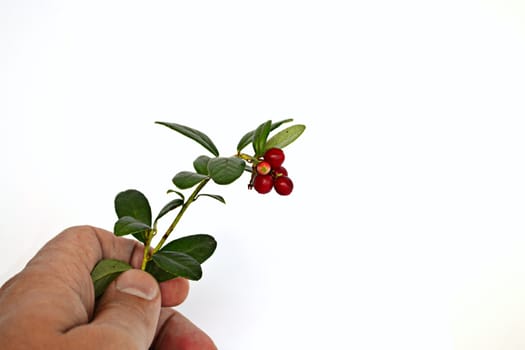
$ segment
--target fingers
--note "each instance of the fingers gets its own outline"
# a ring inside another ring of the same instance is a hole
[[[175,310],[168,308],[163,308],[161,312],[157,332],[157,336],[152,348],[156,350],[193,350],[197,349],[202,350],[217,350],[217,348],[209,336],[196,326],[189,320]]]
[[[90,272],[96,263],[103,258],[110,258],[130,262],[134,252],[139,246],[138,242],[124,238],[114,236],[111,232],[98,228],[90,226],[78,226],[69,228],[65,230],[47,243],[35,256],[28,264],[28,268],[34,265],[44,266],[47,268],[57,267],[62,271],[63,267],[62,263],[73,263],[79,268],[83,267]]]
[[[67,229],[48,242],[27,265],[18,278],[26,284],[31,285],[38,281],[40,289],[58,290],[66,288],[82,302],[84,309],[90,313],[93,308],[94,302],[93,284],[90,275],[93,268],[98,261],[104,258],[111,258],[130,262],[139,245],[136,241],[114,236],[111,232],[88,226],[79,226]],[[87,322],[84,318],[81,322]]]
[[[189,291],[189,284],[188,280],[181,278],[177,278],[160,283],[160,287],[162,299],[162,306],[167,307],[176,306],[180,304],[185,300],[188,295]]]
[[[147,349],[151,344],[154,338],[161,308],[161,302],[160,291],[157,283],[152,276],[140,270],[132,269],[121,274],[108,288],[97,306],[94,317],[91,323],[70,330],[65,336],[71,339],[87,339],[86,348],[93,349]],[[102,339],[104,344],[99,343]]]
[[[0,308],[12,307],[18,310],[25,310],[32,313],[32,320],[47,319],[53,314],[53,322],[45,322],[42,327],[51,327],[59,331],[67,330],[76,325],[85,324],[91,319],[94,306],[93,282],[90,277],[91,270],[98,261],[104,257],[109,257],[126,261],[130,260],[136,250],[137,244],[133,241],[117,237],[107,231],[87,226],[81,226],[67,229],[48,242],[30,261],[24,269],[4,286],[0,291]],[[24,304],[20,304],[19,300],[24,300]]]
[[[142,245],[132,240],[116,237],[108,231],[88,226],[68,228],[46,244],[19,274],[6,283],[0,290],[0,307],[5,311],[0,319],[26,334],[24,326],[34,335],[36,330],[30,324],[37,324],[42,337],[52,335],[70,345],[63,348],[88,349],[147,349],[158,332],[157,349],[187,349],[216,350],[210,338],[183,316],[170,309],[164,309],[161,314],[161,306],[175,306],[183,302],[189,292],[189,282],[181,277],[158,284],[150,274],[134,269],[124,272],[108,288],[95,309],[93,286],[90,274],[96,263],[105,257],[125,261],[135,267],[140,266],[143,253]]]
[[[91,318],[94,305],[93,286],[90,276],[91,271],[96,263],[103,258],[110,258],[125,261],[137,268],[141,266],[144,246],[135,241],[115,236],[109,232],[92,226],[78,226],[67,229],[48,242],[31,260],[23,271],[4,284],[0,290],[0,294],[10,294],[14,297],[19,297],[23,293],[33,293],[37,288],[40,292],[49,291],[48,298],[57,298],[52,301],[61,304],[65,303],[63,308],[56,308],[67,310],[69,296],[81,301],[83,307],[75,318],[69,313],[63,315],[64,328],[72,327],[70,323],[79,324],[86,323]],[[183,302],[188,295],[189,287],[188,281],[180,278],[160,283],[163,306],[176,306]],[[13,283],[17,288],[11,288],[14,293],[5,293]],[[35,300],[33,296],[30,300]]]

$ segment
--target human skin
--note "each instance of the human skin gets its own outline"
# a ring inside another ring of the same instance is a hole
[[[0,348],[5,350],[24,349],[98,349],[133,349],[216,350],[214,343],[206,334],[185,317],[171,308],[183,302],[188,295],[189,285],[187,280],[178,278],[158,284],[152,276],[138,269],[142,261],[143,247],[139,242],[116,236],[105,230],[89,226],[80,226],[67,229],[48,242],[29,262],[24,269],[9,280],[0,288]],[[96,263],[105,257],[129,262],[135,268],[122,273],[108,288],[100,299],[95,301],[93,284],[90,274]]]

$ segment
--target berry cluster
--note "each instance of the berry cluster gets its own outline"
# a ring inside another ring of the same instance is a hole
[[[263,157],[258,163],[254,165],[253,172],[253,176],[249,188],[254,188],[258,193],[265,194],[269,192],[274,188],[277,193],[281,195],[289,195],[293,189],[293,182],[288,176],[288,172],[282,165],[285,158],[284,152],[279,148],[270,148],[265,153]]]

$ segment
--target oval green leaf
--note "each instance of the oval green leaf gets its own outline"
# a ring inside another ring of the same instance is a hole
[[[184,194],[178,191],[172,189],[168,189],[170,190],[167,190],[167,194],[174,193],[178,195],[184,202],[185,198]]]
[[[167,127],[180,133],[185,136],[186,136],[200,144],[209,151],[215,156],[220,155],[216,147],[212,141],[207,135],[200,131],[183,125],[174,123],[162,122],[157,121],[156,123]]]
[[[179,238],[172,241],[165,245],[160,251],[164,251],[181,252],[186,254],[190,256],[200,263],[202,263],[208,259],[214,252],[216,248],[217,244],[216,240],[212,236],[205,234],[197,234]]]
[[[248,145],[251,143],[252,143],[254,132],[256,130],[252,130],[244,135],[240,140],[237,146],[237,151],[240,152]]]
[[[158,267],[172,275],[185,278],[192,280],[199,280],[202,276],[202,270],[199,262],[189,255],[181,252],[171,251],[159,251],[152,256],[152,260]]]
[[[208,172],[207,167],[208,163],[211,158],[205,155],[202,155],[195,159],[193,163],[194,169],[195,169],[197,173],[204,175],[208,175]]]
[[[91,276],[94,285],[95,295],[95,299],[101,296],[107,288],[111,282],[123,272],[128,270],[132,268],[129,264],[125,263],[125,262],[113,259],[106,259],[99,261],[92,271]]]
[[[118,218],[129,216],[134,218],[138,221],[150,226],[152,217],[150,205],[146,197],[140,192],[132,189],[131,189],[118,193],[115,199],[115,210]]]
[[[219,157],[211,159],[208,163],[208,171],[210,176],[215,183],[223,185],[230,184],[241,176],[245,168],[245,163],[242,159],[235,157]]]
[[[157,265],[154,261],[151,260],[147,263],[146,268],[146,272],[150,273],[158,282],[162,282],[179,277],[177,276],[165,271],[159,267]]]
[[[171,211],[184,204],[184,201],[181,199],[174,199],[165,205],[161,210],[157,216],[155,220],[155,223],[162,217]]]
[[[255,158],[261,156],[264,152],[266,141],[270,132],[271,127],[272,123],[271,120],[266,121],[266,122],[261,124],[255,131],[253,137],[252,143],[255,154]]]
[[[283,148],[287,146],[296,140],[304,131],[306,127],[302,124],[298,124],[289,127],[279,132],[267,140],[264,151],[274,147],[279,148]]]
[[[145,224],[130,216],[125,216],[117,220],[114,226],[114,234],[117,236],[122,236],[131,234],[135,235],[138,239],[142,241],[139,237],[145,237],[144,233],[152,228],[150,226]]]
[[[172,180],[175,186],[176,186],[181,189],[187,189],[192,187],[201,181],[207,178],[208,178],[208,176],[188,171],[183,171],[178,173],[177,173]]]
[[[218,195],[208,194],[199,194],[196,198],[196,199],[202,196],[205,196],[213,198],[223,203],[224,204],[226,204],[225,200],[222,196]]]
[[[240,140],[237,146],[237,151],[240,152],[248,145],[252,143],[255,131],[256,130],[252,130],[244,135]],[[287,119],[272,124],[270,130],[271,131],[281,126],[282,124],[293,121],[293,119]]]

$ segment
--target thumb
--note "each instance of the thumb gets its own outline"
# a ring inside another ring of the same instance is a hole
[[[147,273],[136,269],[131,269],[121,274],[107,289],[97,306],[93,320],[87,328],[92,328],[94,332],[86,338],[94,342],[98,349],[148,349],[153,341],[161,309],[161,300],[159,286],[153,277]]]

